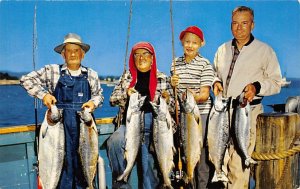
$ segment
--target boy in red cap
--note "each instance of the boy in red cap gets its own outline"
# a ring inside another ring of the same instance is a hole
[[[201,114],[203,137],[203,147],[201,150],[200,162],[196,165],[194,173],[194,178],[191,183],[187,184],[189,188],[196,188],[198,189],[207,188],[207,184],[209,179],[209,169],[208,162],[206,141],[207,125],[207,119],[209,112],[211,108],[211,102],[209,92],[214,79],[214,72],[212,66],[209,61],[205,58],[199,53],[199,49],[204,46],[205,42],[203,33],[199,27],[195,26],[190,26],[181,32],[179,38],[181,41],[184,53],[183,56],[176,58],[173,62],[171,69],[171,85],[177,89],[178,97],[181,98],[183,93],[187,90],[191,91],[194,97]]]

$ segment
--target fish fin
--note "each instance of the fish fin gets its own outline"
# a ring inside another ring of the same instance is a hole
[[[250,157],[248,157],[247,159],[246,157],[245,164],[248,168],[249,167],[251,163],[252,164],[257,164],[257,162]]]
[[[117,181],[122,181],[123,180],[125,182],[129,181],[128,180],[128,175],[125,175],[125,172],[117,178]]]
[[[48,128],[49,127],[44,125],[41,127],[41,131],[40,132],[42,133],[42,137],[43,139],[46,135]]]
[[[216,170],[212,179],[212,182],[219,182],[220,181],[225,182],[229,182],[229,180],[223,171],[222,171],[219,173],[217,173]]]

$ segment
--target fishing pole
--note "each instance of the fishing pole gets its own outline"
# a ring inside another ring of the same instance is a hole
[[[178,176],[176,173],[175,178],[176,179],[181,180],[183,176],[182,171],[182,164],[180,148],[181,146],[181,132],[179,120],[178,109],[178,104],[177,87],[175,86],[173,87],[175,102],[175,118],[176,124],[179,129],[178,130],[178,142],[179,140],[178,147],[178,165],[177,163],[178,169]],[[174,38],[174,30],[173,17],[172,0],[170,0],[170,18],[172,38],[172,61],[173,75],[177,74],[176,73],[176,68],[175,64],[176,62],[175,57]],[[183,186],[180,186],[180,189],[183,189]]]
[[[127,31],[126,44],[126,49],[124,59],[123,73],[122,76],[126,73],[127,67],[128,51],[129,42],[130,34],[130,30],[132,15],[132,0],[130,0],[130,6],[129,10],[128,25]],[[122,114],[123,113],[121,109],[121,107],[119,107],[119,109],[117,117],[118,118],[117,121],[117,128],[120,127]],[[123,83],[124,81],[124,77],[123,77],[122,77],[120,82]],[[116,128],[115,129],[116,131]]]
[[[38,100],[35,96],[34,101],[34,106],[35,124],[35,154],[37,158],[37,161],[35,165],[34,163],[35,170],[36,168],[37,178],[37,187],[38,189],[42,189],[42,188],[39,176],[39,167],[38,156],[39,138],[39,130],[40,128],[38,124],[38,110],[37,112],[38,104]],[[33,28],[33,69],[35,72],[36,68],[36,59],[37,41],[37,33],[36,18],[37,6],[35,3],[34,9]]]

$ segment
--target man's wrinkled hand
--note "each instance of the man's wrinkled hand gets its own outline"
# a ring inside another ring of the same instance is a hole
[[[177,87],[179,84],[179,76],[175,74],[171,76],[171,86],[173,87]]]
[[[53,105],[57,102],[56,98],[52,95],[48,93],[43,97],[43,103],[49,110],[51,107],[51,105]]]
[[[132,94],[138,92],[133,88],[128,88],[127,93],[128,96],[130,97]]]
[[[93,101],[89,101],[85,103],[84,103],[81,108],[84,109],[85,108],[89,108],[91,111],[92,113],[95,109],[95,103],[94,105]]]
[[[218,96],[220,92],[223,92],[223,88],[221,83],[219,82],[215,82],[213,86],[213,92],[215,96]]]
[[[244,91],[245,93],[244,98],[247,99],[248,102],[252,102],[256,94],[256,89],[254,85],[253,84],[249,84],[245,87]]]
[[[161,96],[164,98],[167,103],[169,103],[170,97],[169,93],[165,90],[163,92],[162,90]]]

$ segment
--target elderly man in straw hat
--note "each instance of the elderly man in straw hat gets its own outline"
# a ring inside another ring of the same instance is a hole
[[[63,43],[54,48],[54,51],[60,54],[66,63],[60,65],[56,64],[47,65],[39,70],[35,71],[23,76],[20,81],[22,87],[24,87],[30,95],[42,100],[45,106],[49,108],[55,104],[59,109],[63,109],[63,122],[65,134],[65,158],[60,180],[57,188],[86,188],[87,184],[84,178],[77,151],[79,144],[79,125],[80,125],[77,112],[85,108],[90,108],[92,112],[97,107],[101,105],[103,101],[102,90],[98,76],[98,74],[92,69],[82,66],[81,63],[86,53],[90,49],[89,45],[82,42],[81,37],[74,33],[70,33],[65,36]]]

